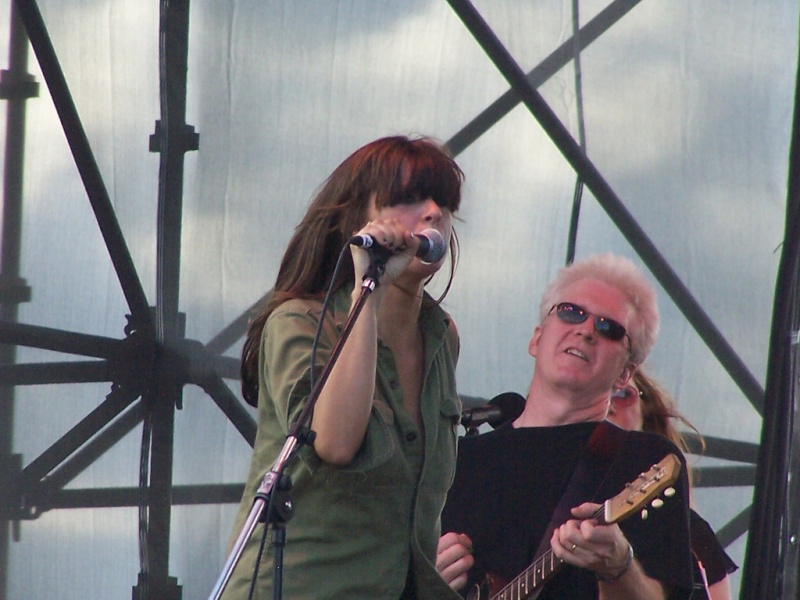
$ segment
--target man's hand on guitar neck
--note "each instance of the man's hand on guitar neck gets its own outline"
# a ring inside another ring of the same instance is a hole
[[[448,532],[440,537],[437,549],[436,569],[451,588],[457,591],[463,589],[468,580],[468,572],[475,562],[472,553],[472,541],[467,535]]]
[[[568,521],[555,530],[551,540],[551,547],[554,554],[563,561],[577,567],[591,570],[598,576],[599,596],[601,600],[646,600],[655,599],[662,600],[667,597],[666,591],[660,582],[647,576],[632,553],[632,548],[617,524],[602,525],[593,517],[601,505],[591,503],[585,503],[571,510],[575,518]]]

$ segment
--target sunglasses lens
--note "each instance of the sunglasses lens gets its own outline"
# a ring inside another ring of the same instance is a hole
[[[567,302],[563,302],[554,306],[556,314],[561,321],[572,324],[584,323],[589,315],[585,309],[580,306]],[[626,334],[625,327],[613,320],[605,317],[596,317],[594,323],[595,330],[601,335],[613,341],[620,341]]]
[[[624,388],[615,390],[612,393],[612,400],[626,405],[631,404],[639,398],[639,393],[635,388],[629,385]]]
[[[610,319],[602,317],[597,317],[595,321],[595,327],[598,332],[599,333],[609,339],[615,341],[619,341],[625,336],[626,332],[624,327],[618,323]]]
[[[583,323],[587,319],[588,315],[584,309],[576,305],[568,303],[561,303],[556,306],[556,314],[562,321],[573,324]]]

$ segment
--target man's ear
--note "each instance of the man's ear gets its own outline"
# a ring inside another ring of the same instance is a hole
[[[615,382],[614,387],[618,389],[624,388],[632,378],[638,366],[636,363],[630,362],[625,364],[625,366]]]
[[[538,350],[538,343],[541,336],[542,329],[541,326],[536,326],[532,337],[529,343],[528,351],[531,357],[535,358]]]

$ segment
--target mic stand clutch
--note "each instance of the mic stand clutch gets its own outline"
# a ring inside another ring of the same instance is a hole
[[[312,444],[316,434],[306,426],[321,391],[368,297],[378,285],[380,276],[384,273],[390,252],[373,252],[371,265],[362,279],[361,292],[335,345],[318,381],[312,390],[307,403],[289,434],[272,468],[264,477],[255,495],[253,505],[231,550],[221,573],[208,599],[219,600],[227,585],[248,541],[259,522],[266,522],[266,526],[273,525],[273,543],[275,547],[273,599],[280,600],[282,591],[282,562],[285,539],[285,525],[294,512],[289,492],[292,485],[290,477],[283,473],[305,443]]]
[[[253,504],[240,533],[235,542],[209,599],[216,599],[220,598],[244,550],[246,544],[259,522],[263,522],[273,526],[275,551],[275,598],[280,598],[281,588],[281,577],[282,551],[285,540],[285,525],[293,513],[293,507],[289,492],[291,488],[291,478],[283,473],[303,443],[313,443],[314,433],[304,426],[297,436],[289,434],[281,451],[272,468],[264,477],[255,495]]]

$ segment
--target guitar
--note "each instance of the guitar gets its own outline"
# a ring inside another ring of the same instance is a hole
[[[652,500],[655,508],[660,507],[664,502],[657,497],[663,490],[665,496],[670,497],[676,491],[669,487],[678,477],[681,467],[678,457],[673,454],[667,454],[663,459],[626,486],[619,494],[605,501],[592,517],[601,524],[611,524],[623,521],[643,507]],[[549,549],[509,583],[505,584],[498,578],[489,574],[481,585],[474,585],[467,595],[467,600],[532,600],[538,596],[543,586],[565,563]],[[646,518],[645,510],[642,518]]]

